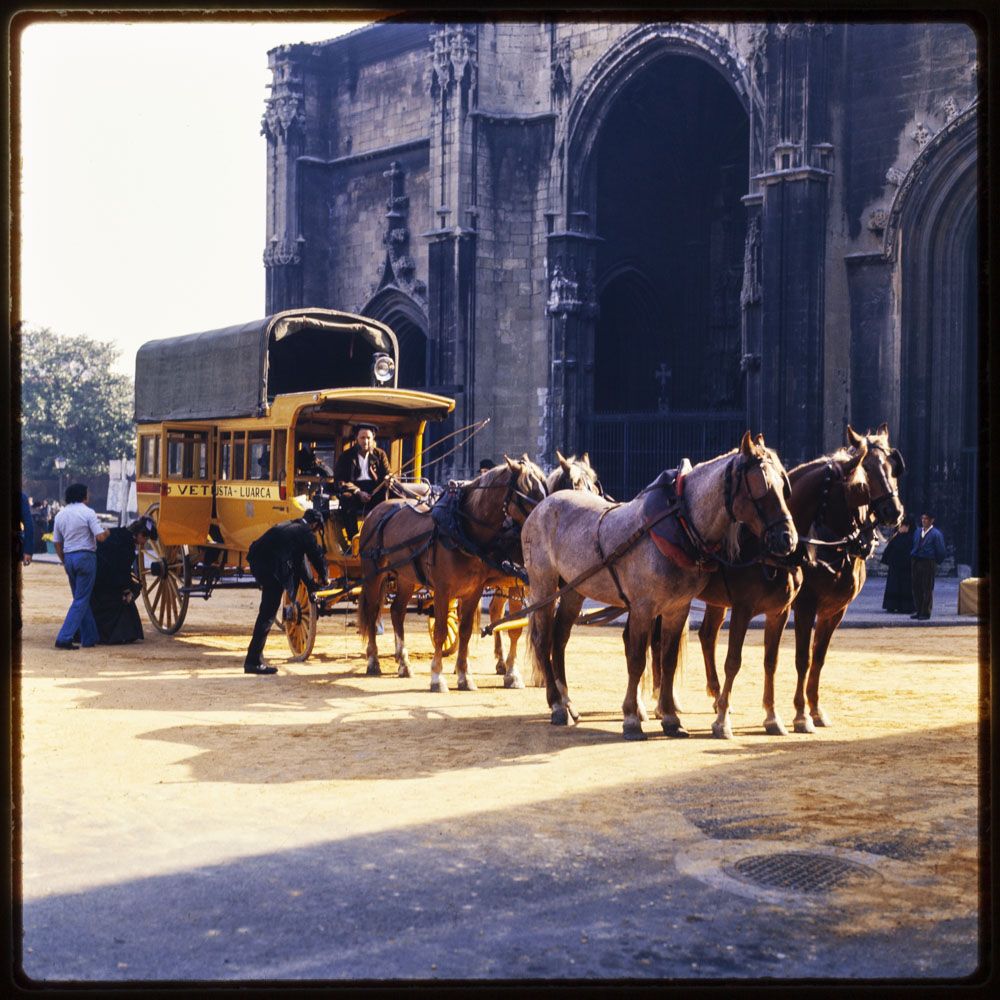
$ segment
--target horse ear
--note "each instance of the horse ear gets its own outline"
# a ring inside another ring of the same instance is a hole
[[[846,433],[847,443],[856,448],[860,447],[864,440],[864,436],[857,434],[849,423],[847,426]]]
[[[565,467],[567,463],[565,456],[563,456],[559,449],[556,449],[555,454],[557,461],[561,466]]]
[[[845,475],[849,476],[853,474],[866,457],[868,449],[867,444],[864,438],[860,438],[860,444],[856,446],[857,450],[856,455],[850,459],[844,469]]]
[[[887,422],[882,422],[879,426],[875,433],[876,436],[888,438],[889,428]]]
[[[571,464],[567,458],[557,451],[556,454],[560,465],[563,470],[568,474],[571,470]]]
[[[509,468],[516,468],[516,464],[505,452],[503,455],[505,462]]]
[[[585,451],[581,457],[581,462],[589,466],[590,465],[589,458],[589,452]]]
[[[761,449],[765,448],[765,444],[764,437],[762,433],[757,433],[755,440],[755,444]]]
[[[739,451],[746,456],[752,456],[753,450],[750,430],[748,428],[744,434],[739,447]]]

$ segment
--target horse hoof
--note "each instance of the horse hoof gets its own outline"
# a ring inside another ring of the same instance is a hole
[[[506,667],[503,661],[498,661],[495,666],[495,670],[496,674],[501,675],[505,675],[507,671],[506,672]]]
[[[446,693],[448,690],[448,686],[443,676],[437,676],[439,677],[432,678],[430,684],[430,692]]]
[[[399,665],[397,673],[399,678],[408,678],[412,677],[412,672],[408,663],[404,663]]]
[[[832,722],[828,716],[821,710],[811,716],[814,726],[821,728],[828,728],[832,726]]]
[[[764,725],[765,733],[772,736],[787,736],[787,729],[780,720],[772,720],[770,721],[765,721]]]
[[[729,725],[712,722],[712,731],[713,737],[720,739],[733,739],[733,731]]]
[[[573,722],[577,722],[580,718],[580,714],[571,704],[567,704],[567,708],[571,717]]]
[[[504,688],[511,689],[524,689],[525,685],[523,680],[519,674],[504,675]]]
[[[669,723],[662,720],[661,727],[666,736],[672,738],[687,738],[691,734],[679,723]]]
[[[626,741],[643,741],[647,739],[646,735],[642,730],[640,721],[632,723],[623,723],[623,736]]]
[[[366,671],[366,676],[382,676],[382,671],[378,662],[369,662]]]
[[[796,719],[793,724],[794,733],[809,734],[815,733],[815,728],[812,720],[808,718],[803,719]]]
[[[552,725],[561,726],[567,726],[569,723],[569,714],[564,707],[558,706],[552,709],[550,720]]]
[[[466,676],[458,681],[457,685],[457,689],[463,691],[468,691],[477,690],[477,686],[473,680]]]

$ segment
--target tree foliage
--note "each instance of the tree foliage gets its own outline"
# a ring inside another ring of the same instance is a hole
[[[46,328],[21,327],[21,408],[22,468],[25,478],[46,478],[57,474],[53,460],[58,456],[65,457],[67,475],[92,476],[107,471],[107,460],[123,455],[134,457],[135,430],[133,420],[134,383],[132,378],[111,369],[121,352],[109,341],[99,341],[86,336],[61,336]]]

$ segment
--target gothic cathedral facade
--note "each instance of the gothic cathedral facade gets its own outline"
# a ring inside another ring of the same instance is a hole
[[[957,561],[975,564],[981,368],[979,342],[979,43],[973,27],[959,21],[892,23],[499,22],[440,24],[386,21],[322,44],[285,45],[269,52],[272,81],[261,128],[267,140],[266,312],[302,305],[338,307],[388,321],[400,338],[400,384],[440,392],[457,399],[451,430],[490,416],[490,424],[439,470],[436,479],[474,474],[479,458],[526,453],[547,467],[555,454],[587,451],[610,493],[625,498],[685,455],[695,462],[734,447],[746,426],[763,433],[789,467],[843,444],[846,424],[861,430],[886,422],[908,465],[902,496],[909,510],[931,509],[956,545]]]

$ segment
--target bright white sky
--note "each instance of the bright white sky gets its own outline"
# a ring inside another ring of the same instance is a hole
[[[59,333],[114,341],[121,350],[118,369],[133,375],[135,352],[144,341],[244,322],[264,315],[264,276],[266,139],[259,132],[269,81],[267,50],[279,44],[324,40],[357,28],[367,21],[308,22],[33,24],[22,33],[21,174],[22,209],[21,318]]]

